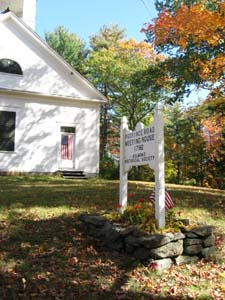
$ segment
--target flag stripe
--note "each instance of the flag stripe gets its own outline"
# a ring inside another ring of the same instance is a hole
[[[166,209],[170,209],[173,208],[174,204],[174,203],[171,197],[167,191],[165,191],[165,207]],[[151,193],[149,198],[152,203],[155,203],[155,193],[154,191]]]
[[[63,135],[61,139],[61,159],[66,160],[72,160],[73,156],[73,135]]]

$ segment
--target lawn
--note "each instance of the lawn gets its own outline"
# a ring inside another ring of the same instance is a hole
[[[220,300],[225,299],[225,247],[224,242],[225,234],[225,191],[193,187],[173,185],[166,185],[175,203],[175,209],[184,218],[188,218],[194,221],[210,224],[215,226],[217,252],[215,256],[207,260],[200,261],[195,265],[174,266],[161,274],[147,266],[133,261],[130,257],[114,252],[110,252],[103,248],[101,243],[84,235],[77,226],[79,214],[87,211],[92,212],[105,213],[113,210],[116,203],[118,204],[119,182],[96,179],[86,180],[65,180],[59,177],[39,176],[5,176],[0,178],[0,300],[23,299],[83,299],[87,300],[96,299],[119,300],[138,299],[162,299],[175,300],[184,299],[207,300],[211,299]],[[146,199],[154,184],[145,182],[129,182],[129,192]]]

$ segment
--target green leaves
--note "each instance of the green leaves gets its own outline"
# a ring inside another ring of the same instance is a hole
[[[118,43],[118,41],[123,40],[125,37],[125,29],[120,28],[117,24],[109,26],[104,25],[104,26],[100,28],[99,33],[95,34],[90,37],[90,45],[93,51],[97,51],[103,49],[108,49],[111,47],[112,47]]]
[[[88,53],[88,52],[83,41],[75,34],[70,32],[62,26],[60,26],[56,28],[54,32],[50,33],[49,32],[45,33],[45,38],[50,47],[51,47],[65,59],[72,67],[81,72],[83,72],[83,63]]]
[[[159,91],[157,91],[152,87],[148,70],[149,64],[154,65],[163,57],[156,55],[151,46],[144,42],[139,43],[132,39],[129,40],[118,41],[114,45],[108,48],[101,48],[96,51],[92,51],[89,56],[87,63],[87,67],[89,71],[89,78],[99,87],[106,91],[108,97],[110,98],[114,115],[118,119],[124,115],[128,117],[130,129],[134,129],[137,123],[145,120],[145,118],[152,110],[159,97]]]

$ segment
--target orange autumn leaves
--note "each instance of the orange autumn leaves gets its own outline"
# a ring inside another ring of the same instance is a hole
[[[108,81],[115,76],[116,82],[120,76],[120,78],[126,78],[133,75],[137,72],[142,72],[148,69],[149,64],[154,64],[159,61],[163,60],[163,55],[157,54],[151,44],[144,41],[138,42],[132,38],[128,40],[122,40],[117,42],[112,46],[105,48],[92,52],[89,56],[89,68],[97,67],[101,76],[105,76]]]
[[[210,158],[213,162],[215,160],[219,161],[220,157],[218,156],[223,155],[224,155],[223,148],[224,141],[223,138],[223,133],[225,125],[225,117],[218,114],[215,114],[215,115],[208,118],[202,121],[202,124],[204,129],[203,133],[204,137],[205,138],[207,143],[206,143],[210,157]]]
[[[224,124],[223,121],[224,121],[222,117],[217,116],[213,118],[212,117],[205,120],[202,123],[204,127],[204,135],[207,141],[207,144],[209,148],[212,145],[214,145],[214,147],[218,147],[221,142],[221,138],[223,125]]]
[[[216,0],[217,9],[213,10],[209,10],[204,4],[204,2],[195,4],[189,7],[183,4],[175,11],[173,13],[165,9],[158,16],[154,21],[154,23],[148,25],[143,30],[146,34],[150,33],[154,36],[153,40],[155,46],[168,46],[172,49],[184,54],[195,47],[195,54],[197,54],[192,62],[192,68],[195,69],[195,66],[198,66],[198,73],[202,80],[214,84],[223,78],[225,70],[225,57],[224,53],[225,37],[225,2]]]
[[[156,53],[153,48],[152,45],[144,41],[138,42],[134,39],[132,38],[128,40],[119,41],[117,46],[112,48],[113,51],[119,51],[121,55],[122,54],[129,56],[133,55],[134,56],[139,56],[143,58],[150,63],[150,62],[158,60],[163,60],[164,58],[164,56]]]
[[[150,24],[147,29],[148,30],[150,29],[154,31],[155,37],[155,45],[164,44],[169,42],[179,46],[181,49],[185,49],[187,47],[190,37],[194,44],[201,46],[200,45],[205,42],[212,46],[216,46],[221,43],[224,43],[224,39],[225,19],[224,15],[225,11],[225,3],[218,3],[219,10],[211,11],[205,8],[203,4],[196,4],[189,7],[183,5],[177,10],[172,15],[169,11],[165,10],[160,14],[153,25]]]

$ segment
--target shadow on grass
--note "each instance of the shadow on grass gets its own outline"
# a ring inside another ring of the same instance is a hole
[[[27,180],[25,176],[22,181],[19,176],[18,180],[12,177],[4,178],[0,176],[0,208],[10,208],[13,206],[20,206],[20,208],[27,208],[36,206],[43,207],[52,207],[63,206],[84,208],[88,209],[94,205],[98,208],[101,208],[107,204],[109,208],[118,202],[119,188],[119,183],[117,182],[110,183],[91,180],[80,180],[72,181],[59,178],[48,181],[38,179],[37,181],[31,179]]]
[[[0,177],[0,209],[15,207],[26,208],[37,206],[42,207],[56,207],[58,206],[77,207],[88,210],[92,207],[98,210],[112,210],[119,199],[119,181],[93,180],[65,180],[59,177],[37,176],[19,176],[15,177],[11,176]],[[182,186],[168,185],[168,190],[174,200],[176,206],[180,208],[203,208],[211,212],[216,209],[220,210],[224,215],[225,211],[225,191]],[[135,193],[137,200],[140,196],[148,199],[153,187],[153,183],[140,183],[131,181],[129,184],[129,192]]]
[[[4,300],[15,299],[102,299],[106,297],[109,299],[116,299],[114,294],[120,287],[126,278],[125,274],[128,261],[116,253],[111,254],[102,250],[86,237],[76,230],[75,226],[76,220],[76,215],[68,217],[53,218],[48,220],[36,221],[21,219],[12,220],[10,227],[2,231],[3,233],[0,246],[2,258],[0,276],[0,299]],[[106,278],[109,278],[108,283]]]
[[[77,215],[74,214],[69,216],[36,221],[28,219],[24,219],[19,216],[12,220],[10,224],[3,224],[1,230],[0,255],[1,255],[0,274],[0,300],[7,300],[30,299],[57,299],[70,300],[74,299],[96,300],[105,299],[110,300],[135,299],[139,300],[143,299],[168,300],[188,299],[181,295],[177,296],[164,296],[160,291],[156,296],[149,288],[148,291],[143,291],[137,288],[126,288],[131,272],[135,272],[136,265],[130,257],[114,252],[110,252],[103,248],[100,242],[90,238],[78,230],[77,223]]]
[[[118,192],[119,185],[118,181],[103,181],[99,180],[81,181],[70,181],[59,178],[35,177],[0,177],[0,207],[3,215],[8,216],[0,224],[0,300],[37,299],[59,299],[68,300],[73,299],[98,300],[102,299],[117,300],[128,299],[186,300],[185,296],[164,296],[161,290],[156,296],[151,289],[144,290],[137,277],[137,285],[128,283],[136,267],[130,257],[121,254],[106,251],[101,244],[79,232],[76,227],[77,217],[74,211],[90,210],[94,211],[111,210],[118,201]],[[203,206],[210,212],[216,210],[223,215],[225,204],[225,196],[217,191],[215,195],[209,190],[204,194],[201,189],[184,189],[170,186],[169,190],[178,206],[192,208]],[[66,206],[65,215],[58,217],[50,216],[40,219],[35,213],[34,207],[49,208],[49,209],[62,207],[61,215]],[[137,198],[142,197],[148,198],[152,185],[129,182],[129,191],[135,193]],[[204,298],[196,298],[196,300],[203,300]]]

